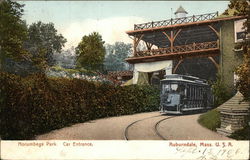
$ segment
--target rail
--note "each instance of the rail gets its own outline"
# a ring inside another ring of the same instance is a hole
[[[171,47],[165,48],[155,49],[143,51],[138,51],[135,53],[135,57],[142,57],[146,56],[161,55],[165,54],[180,53],[194,51],[199,51],[208,49],[219,48],[219,41],[212,41],[210,42],[196,43],[185,45],[178,46],[174,46],[172,49]]]
[[[194,22],[209,20],[214,18],[218,16],[218,12],[215,12],[213,13],[204,14],[200,15],[196,15],[180,18],[171,19],[160,21],[154,21],[146,23],[139,24],[135,24],[134,26],[134,30],[148,29],[151,28],[160,27],[164,26],[180,24]]]

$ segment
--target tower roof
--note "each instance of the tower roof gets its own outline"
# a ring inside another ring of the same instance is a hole
[[[181,13],[185,13],[188,14],[188,12],[186,12],[184,8],[181,6],[176,10],[177,11],[173,14]]]

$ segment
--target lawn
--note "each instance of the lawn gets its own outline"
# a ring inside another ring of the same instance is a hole
[[[203,114],[199,117],[198,122],[203,126],[211,130],[216,131],[216,128],[219,128],[221,123],[220,119],[220,115],[219,111],[215,108],[215,109],[209,111]]]

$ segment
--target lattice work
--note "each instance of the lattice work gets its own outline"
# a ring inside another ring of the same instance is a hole
[[[165,48],[155,49],[143,51],[139,51],[135,53],[135,57],[142,57],[147,56],[160,55],[164,54],[179,53],[185,52],[196,51],[208,49],[219,48],[219,44],[218,41],[213,41],[211,42],[195,43],[186,45],[176,46],[173,47],[173,52],[171,52],[171,47]]]
[[[186,23],[195,22],[208,20],[216,18],[218,16],[218,12],[214,12],[216,13],[211,13],[199,15],[197,15],[186,17],[181,18],[171,19],[160,21],[154,21],[146,23],[139,24],[135,24],[134,26],[134,30],[137,30],[146,29],[159,27],[171,25],[181,24]]]

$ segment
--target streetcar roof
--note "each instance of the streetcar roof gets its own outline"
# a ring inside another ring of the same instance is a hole
[[[206,80],[198,78],[198,77],[189,76],[185,75],[171,74],[173,75],[167,75],[164,77],[166,78],[161,80],[162,82],[171,81],[183,82],[194,83],[199,84],[208,85]]]

